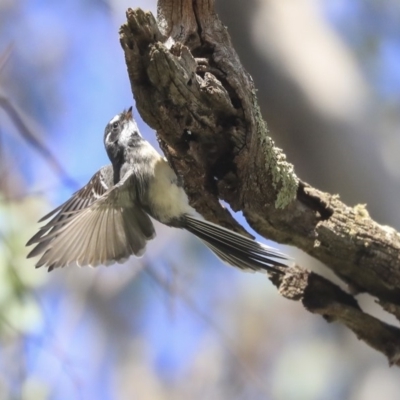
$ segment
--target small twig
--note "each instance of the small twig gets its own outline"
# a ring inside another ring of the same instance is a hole
[[[42,142],[32,130],[28,126],[21,115],[8,99],[4,96],[0,96],[0,106],[8,115],[23,138],[43,157],[65,185],[75,190],[79,185],[74,179],[69,176],[53,154]]]
[[[3,52],[0,56],[0,74],[7,63],[11,55],[14,45],[11,43],[10,43]]]

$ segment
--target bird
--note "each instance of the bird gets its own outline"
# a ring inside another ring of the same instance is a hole
[[[87,184],[75,193],[65,202],[40,219],[39,223],[49,220],[28,242],[27,246],[36,245],[26,257],[40,256],[35,268],[46,267],[48,271],[73,264],[80,266],[89,266],[108,265],[125,262],[131,255],[142,256],[148,242],[156,236],[152,219],[171,227],[187,230],[198,238],[218,257],[227,264],[248,271],[263,271],[281,273],[288,264],[290,257],[273,248],[221,226],[206,220],[191,207],[181,181],[165,159],[157,151],[140,133],[131,107],[112,118],[106,126],[103,139],[106,152],[111,164],[104,166],[94,174]]]

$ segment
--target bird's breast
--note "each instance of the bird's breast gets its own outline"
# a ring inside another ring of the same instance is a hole
[[[154,165],[154,174],[153,179],[149,182],[148,195],[149,207],[152,215],[154,218],[167,225],[174,221],[178,220],[182,215],[195,213],[194,209],[189,204],[187,196],[182,187],[178,185],[178,181],[177,176],[165,160],[160,157]]]

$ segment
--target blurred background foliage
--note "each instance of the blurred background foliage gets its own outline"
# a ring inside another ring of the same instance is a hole
[[[158,235],[143,258],[110,268],[82,269],[72,267],[50,273],[34,269],[34,260],[26,260],[25,243],[38,227],[36,220],[82,185],[107,161],[102,142],[103,128],[110,118],[133,103],[117,32],[127,7],[141,7],[155,12],[156,1],[98,0],[0,0],[0,399],[44,400],[49,399],[344,399],[359,400],[399,398],[400,382],[397,369],[389,369],[386,360],[342,327],[305,312],[299,304],[282,299],[263,274],[246,274],[224,265],[188,234],[157,225]],[[302,179],[322,189],[339,194],[348,204],[367,203],[370,214],[379,222],[400,229],[398,206],[400,171],[400,3],[395,0],[229,0],[217,0],[218,11],[244,64],[255,80],[262,109],[275,142],[284,149]],[[324,267],[293,248],[289,251],[300,263],[332,277]],[[388,322],[395,322],[375,305],[373,299],[363,295],[359,297],[364,308]],[[136,114],[144,136],[156,146],[155,135]]]

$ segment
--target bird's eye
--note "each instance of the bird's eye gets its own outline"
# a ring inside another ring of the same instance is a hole
[[[119,124],[119,122],[115,122],[114,121],[113,126],[114,129],[118,128]]]

